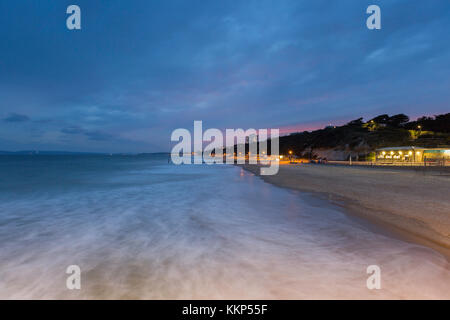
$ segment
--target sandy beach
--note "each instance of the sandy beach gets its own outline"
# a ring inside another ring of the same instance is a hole
[[[308,192],[319,193],[333,202],[337,202],[346,207],[351,212],[391,229],[420,242],[437,247],[448,256],[450,245],[450,172],[428,171],[400,168],[393,168],[328,165],[303,164],[301,165],[281,165],[277,175],[269,176],[261,176],[264,181],[279,186]],[[259,176],[259,166],[245,164],[243,168]]]

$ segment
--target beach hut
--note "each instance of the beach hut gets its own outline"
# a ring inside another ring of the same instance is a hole
[[[431,148],[424,150],[423,156],[423,160],[425,164],[432,165],[450,165],[450,148]]]
[[[376,151],[376,163],[381,164],[410,164],[441,165],[450,165],[450,148],[427,148],[411,146],[405,147],[389,147],[378,149]]]
[[[426,148],[411,146],[406,146],[402,147],[391,147],[381,148],[376,150],[376,162],[382,164],[410,164],[419,162],[423,162],[424,157],[424,153],[427,149]]]

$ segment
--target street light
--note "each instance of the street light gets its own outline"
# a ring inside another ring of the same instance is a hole
[[[294,153],[293,152],[292,150],[289,150],[288,154],[289,152],[289,161],[291,162],[292,161],[292,157],[290,156]]]

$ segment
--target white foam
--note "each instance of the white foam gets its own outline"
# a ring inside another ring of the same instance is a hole
[[[96,188],[74,188],[59,192],[42,192],[8,198],[4,197],[0,203],[0,272],[0,298],[100,298],[173,298],[177,299],[218,298],[235,299],[282,298],[287,299],[322,298],[450,298],[450,274],[448,261],[433,250],[375,233],[346,216],[338,208],[320,200],[309,201],[309,196],[271,186],[234,166],[176,166],[170,165],[146,167],[140,162],[139,167],[112,171],[110,175],[103,175],[101,181],[92,176]],[[80,265],[82,272],[82,290],[66,290],[66,267],[72,264]],[[373,264],[380,265],[382,273],[382,290],[368,290],[366,286],[366,267]]]

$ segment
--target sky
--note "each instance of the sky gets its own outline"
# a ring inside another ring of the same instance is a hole
[[[362,116],[367,120],[377,115],[404,113],[412,117],[450,112],[450,0],[397,0],[379,1],[349,0],[279,1],[191,0],[187,1],[57,0],[0,0],[0,150],[54,150],[104,152],[150,152],[169,151],[174,144],[170,140],[171,132],[179,127],[193,131],[193,120],[203,120],[203,128],[279,128],[284,133],[321,128],[329,124],[342,124]],[[366,9],[371,3],[381,7],[381,30],[369,30],[366,26]],[[73,3],[81,8],[81,30],[68,30],[66,26],[66,8]]]

